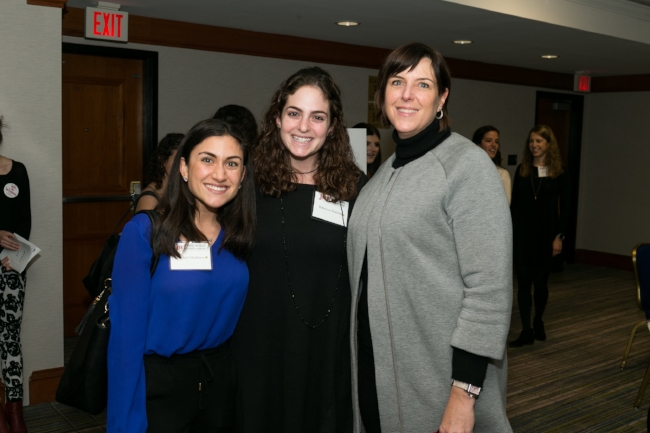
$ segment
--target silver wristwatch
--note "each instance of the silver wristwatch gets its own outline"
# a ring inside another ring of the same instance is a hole
[[[474,399],[478,398],[481,390],[481,387],[476,386],[467,383],[452,379],[451,384],[451,386],[454,386],[463,390],[467,392],[470,398],[474,398]]]

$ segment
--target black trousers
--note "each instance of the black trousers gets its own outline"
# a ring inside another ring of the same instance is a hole
[[[515,271],[518,282],[518,288],[517,297],[523,329],[531,329],[531,311],[534,298],[535,310],[535,321],[542,321],[542,317],[549,297],[548,280],[550,273],[548,269],[532,266],[524,266],[516,265]],[[534,297],[531,293],[531,286],[534,285]]]
[[[230,352],[229,340],[216,348],[192,352],[187,354],[173,356],[169,358],[158,355],[145,355],[144,359],[146,382],[146,405],[148,424],[148,433],[176,433],[231,432],[234,424],[236,379]]]

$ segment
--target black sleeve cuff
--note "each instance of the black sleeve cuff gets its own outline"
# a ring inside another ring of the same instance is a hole
[[[485,377],[489,358],[471,353],[453,346],[452,374],[452,378],[459,381],[471,384],[482,388]]]

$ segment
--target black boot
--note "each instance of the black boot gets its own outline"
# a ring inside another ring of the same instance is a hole
[[[514,348],[519,347],[526,345],[530,345],[534,344],[535,338],[533,329],[524,329],[516,340],[510,341],[509,346]]]
[[[542,341],[546,341],[546,335],[544,326],[544,322],[540,320],[534,320],[533,325],[534,336],[536,340]]]

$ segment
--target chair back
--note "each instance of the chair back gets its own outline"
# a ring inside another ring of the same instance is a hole
[[[632,254],[632,258],[637,284],[637,300],[639,308],[645,312],[646,319],[650,320],[650,243],[640,243],[634,247]]]

